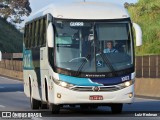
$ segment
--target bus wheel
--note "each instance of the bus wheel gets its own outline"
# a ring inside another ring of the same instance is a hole
[[[98,105],[91,105],[90,108],[93,109],[97,109],[98,107]]]
[[[31,84],[30,86],[30,100],[31,108],[34,109],[39,109],[41,102],[37,100],[32,97],[32,93]]]
[[[112,103],[111,108],[113,114],[118,114],[122,112],[123,104],[113,104]]]
[[[48,109],[48,104],[44,103],[41,103],[41,109]]]
[[[89,108],[89,106],[84,104],[82,104],[81,106],[80,104],[80,109],[83,110],[88,110]]]
[[[54,114],[58,114],[60,111],[60,106],[58,105],[52,104],[51,103],[49,107],[53,115]]]
[[[72,106],[72,104],[68,106],[71,106],[69,107],[75,108],[77,106],[73,104]]]
[[[40,105],[40,101],[37,100],[31,97],[30,98],[31,107],[34,111],[34,109],[39,109]]]

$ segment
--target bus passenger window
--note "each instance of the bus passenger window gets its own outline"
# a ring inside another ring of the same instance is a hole
[[[25,47],[28,48],[28,42],[29,30],[29,25],[27,25],[25,26],[25,30],[24,39]]]
[[[39,34],[40,29],[38,28],[40,28],[39,21],[39,19],[36,23],[36,27],[34,28],[36,28],[35,33],[35,46],[39,46],[39,36],[40,32]]]
[[[32,33],[32,24],[33,23],[29,24],[29,35],[28,44],[28,48],[32,47],[31,46]]]
[[[43,34],[43,19],[41,19],[40,22],[40,41],[39,42],[40,46],[42,46],[42,42],[43,36],[42,38]]]
[[[43,18],[43,37],[41,38],[43,38],[42,42],[42,46],[45,46],[46,44],[46,29],[47,25],[46,27],[47,22],[46,18]]]
[[[32,33],[31,46],[32,48],[35,47],[35,32],[36,22],[33,22],[32,25]]]

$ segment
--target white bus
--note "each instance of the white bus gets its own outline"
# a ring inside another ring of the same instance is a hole
[[[83,109],[92,108],[96,108],[99,106],[110,106],[113,113],[122,113],[123,103],[132,103],[134,98],[135,68],[134,40],[132,28],[135,28],[136,46],[140,46],[142,43],[142,33],[140,28],[137,24],[132,22],[129,15],[124,7],[115,3],[97,2],[71,2],[69,3],[55,3],[41,10],[29,17],[25,25],[24,41],[23,58],[24,66],[23,70],[24,74],[24,92],[30,99],[32,109],[38,109],[49,108],[54,113],[59,113],[60,109],[65,105],[69,105],[72,107],[76,105]],[[109,43],[111,47],[109,52],[103,52],[105,51],[109,51],[107,47]]]

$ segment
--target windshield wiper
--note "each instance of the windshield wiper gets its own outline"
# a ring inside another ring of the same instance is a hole
[[[84,60],[78,69],[75,76],[79,76],[80,73],[84,66],[87,62],[88,58],[89,60],[91,56],[91,54],[89,54],[86,56],[87,60]]]
[[[114,75],[117,76],[117,73],[116,73],[114,68],[107,57],[103,52],[99,52],[101,53],[99,54],[106,64],[110,70],[112,72],[113,72]]]
[[[112,73],[113,71],[113,73],[116,77],[117,75],[114,68],[107,57],[106,57],[104,53],[101,53],[99,54],[106,64],[110,70]],[[84,60],[78,69],[76,73],[76,76],[79,76],[80,73],[83,68],[87,62],[87,60]],[[90,59],[91,55],[92,54],[89,54],[85,57],[88,59]]]
[[[86,57],[87,59],[86,61],[85,59],[79,67],[77,71],[75,76],[79,76],[80,73],[83,68],[87,62],[87,60],[90,60],[91,56],[92,43],[89,43],[88,47],[89,45],[90,47],[90,49]]]

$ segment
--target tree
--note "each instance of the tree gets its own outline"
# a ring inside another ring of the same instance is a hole
[[[29,0],[0,0],[0,16],[9,21],[13,23],[21,23],[23,21],[23,17],[25,16],[29,16],[32,11],[30,7],[30,5]]]
[[[134,6],[136,4],[132,3],[125,2],[124,5],[124,7],[128,9],[130,6]]]

